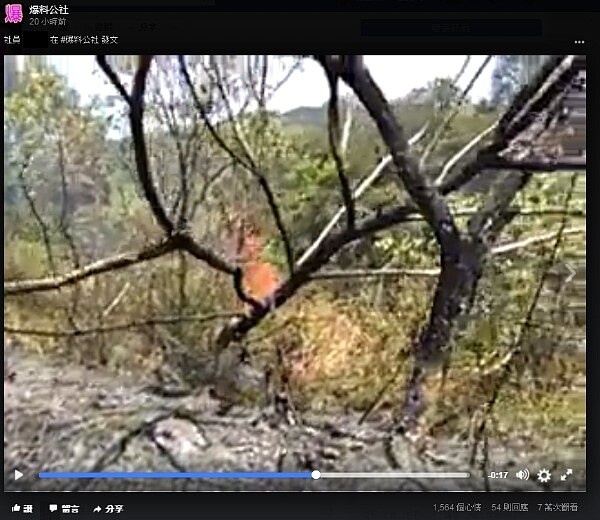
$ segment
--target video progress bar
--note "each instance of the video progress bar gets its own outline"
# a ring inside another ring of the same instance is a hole
[[[470,473],[466,472],[364,472],[322,472],[316,470],[312,472],[39,472],[39,478],[44,479],[310,479],[317,480],[322,478],[341,479],[439,479],[444,478],[451,479],[470,478]]]
[[[451,479],[470,478],[470,472],[331,472],[326,472],[322,473],[318,472],[313,472],[313,478],[333,478],[360,479],[364,478],[373,479],[409,479],[413,478],[428,479],[439,479],[444,478]],[[319,474],[317,477],[315,473]]]

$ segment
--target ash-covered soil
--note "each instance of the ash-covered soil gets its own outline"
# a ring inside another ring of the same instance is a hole
[[[532,445],[517,439],[508,443],[490,443],[486,462],[480,453],[474,465],[468,465],[472,450],[467,441],[456,438],[438,439],[426,449],[419,448],[401,436],[389,437],[389,419],[384,415],[375,416],[362,425],[358,424],[359,415],[352,413],[341,415],[306,414],[297,425],[275,420],[273,415],[258,408],[233,407],[226,415],[219,415],[220,404],[204,393],[176,398],[161,397],[147,391],[147,383],[134,376],[118,376],[101,370],[61,364],[8,348],[5,343],[4,486],[8,490],[397,490],[585,490],[585,445],[560,446],[555,449]],[[252,480],[205,479],[51,480],[38,478],[39,471],[216,471],[310,471],[316,469],[323,472],[470,472],[469,479],[386,479]],[[534,476],[543,467],[552,472],[551,482],[541,485]],[[526,467],[533,474],[529,481],[517,480],[514,472]],[[490,479],[485,476],[492,471],[509,471],[509,479]],[[575,472],[564,482],[558,477],[568,467]],[[20,480],[14,481],[14,468],[25,474]]]

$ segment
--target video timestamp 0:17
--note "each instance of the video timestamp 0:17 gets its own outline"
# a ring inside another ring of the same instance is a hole
[[[504,479],[508,478],[509,472],[507,471],[492,471],[488,474],[488,478],[493,479]]]

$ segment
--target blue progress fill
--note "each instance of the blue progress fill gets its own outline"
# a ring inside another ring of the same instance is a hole
[[[312,479],[311,472],[40,472],[38,478],[47,479],[130,479],[200,479]]]

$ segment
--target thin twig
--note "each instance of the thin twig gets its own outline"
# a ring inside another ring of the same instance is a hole
[[[131,281],[127,281],[123,286],[116,296],[104,310],[102,313],[102,317],[107,317],[119,304],[131,286]]]
[[[79,337],[89,335],[110,333],[149,326],[175,324],[185,322],[204,322],[218,320],[227,320],[232,318],[241,317],[240,313],[221,312],[217,313],[194,315],[183,315],[160,317],[121,323],[101,327],[83,328],[72,330],[57,330],[15,327],[4,325],[4,332],[10,334],[17,334],[44,337]]]
[[[282,79],[273,87],[269,93],[269,99],[281,88],[300,67],[303,59],[297,59],[294,64],[290,68],[290,69]]]
[[[59,228],[69,247],[73,264],[75,268],[80,267],[80,259],[74,239],[69,228],[69,212],[70,200],[66,174],[66,165],[64,145],[59,137],[57,144],[58,160],[58,166],[61,182],[61,212],[59,220]]]
[[[143,189],[144,195],[156,219],[169,238],[167,242],[170,247],[169,251],[179,248],[184,249],[193,256],[220,271],[231,275],[235,273],[236,269],[212,251],[195,242],[191,235],[186,232],[177,233],[174,225],[168,217],[155,189],[150,168],[143,123],[144,107],[144,99],[147,76],[153,59],[153,55],[140,55],[138,61],[138,68],[134,76],[132,92],[127,98],[130,108],[130,123],[138,177]],[[104,60],[103,68],[119,92],[124,90],[116,75]],[[98,62],[102,61],[99,55]]]
[[[467,154],[481,141],[497,128],[500,120],[498,120],[478,134],[445,163],[440,174],[433,184],[436,186],[440,186],[448,174],[461,159]]]
[[[177,229],[185,229],[187,220],[187,211],[189,200],[189,173],[188,164],[190,148],[189,145],[191,139],[187,139],[187,146],[184,146],[178,122],[175,116],[175,112],[173,100],[173,89],[172,84],[168,90],[171,94],[171,98],[168,102],[164,96],[162,87],[157,79],[156,93],[159,101],[158,105],[163,114],[163,120],[166,125],[175,145],[177,153],[179,172],[179,192],[173,204],[171,213],[175,213],[180,205],[181,207],[177,221]],[[165,68],[161,68],[162,72],[166,74]]]
[[[319,280],[358,278],[399,277],[437,277],[440,273],[439,267],[425,268],[416,268],[414,269],[387,267],[379,269],[358,269],[328,270],[316,273],[310,279]],[[560,231],[552,231],[522,240],[493,247],[490,251],[490,255],[495,256],[502,255],[555,239]],[[580,234],[586,231],[586,227],[575,227],[562,230],[562,236]]]
[[[180,70],[189,90],[195,105],[201,116],[210,134],[220,147],[231,157],[234,162],[242,165],[256,178],[266,198],[285,250],[289,274],[293,273],[294,269],[294,256],[290,238],[285,227],[275,196],[265,176],[256,168],[248,149],[246,155],[246,160],[239,157],[225,142],[214,127],[208,118],[208,114],[194,87],[183,55],[179,55]]]
[[[352,192],[346,171],[345,161],[340,152],[340,145],[342,141],[339,106],[338,90],[339,74],[337,70],[338,65],[337,61],[342,59],[338,56],[332,56],[324,55],[318,57],[319,61],[323,67],[329,83],[329,101],[327,109],[327,135],[329,139],[329,148],[335,164],[337,172],[345,208],[346,208],[346,224],[350,230],[354,227],[356,220],[356,213],[352,196]]]
[[[81,265],[78,251],[73,237],[69,228],[69,203],[70,201],[66,175],[66,162],[64,146],[60,137],[57,142],[58,162],[58,166],[61,182],[61,212],[59,222],[59,229],[69,247],[72,262],[74,268],[79,268]],[[71,296],[69,309],[67,319],[71,328],[75,330],[78,328],[76,322],[81,291],[79,286],[75,285]]]
[[[435,133],[423,152],[420,159],[420,167],[422,168],[431,154],[435,149],[447,129],[452,121],[458,114],[463,104],[474,85],[490,62],[493,56],[492,55],[488,55],[461,94],[452,110],[448,114],[437,129]]]
[[[456,86],[458,82],[466,70],[471,60],[471,55],[466,55],[461,67],[457,73],[452,81],[452,84]]]
[[[233,135],[246,159],[247,164],[251,165],[251,170],[256,168],[254,157],[242,130],[239,125],[229,99],[229,96],[225,89],[224,82],[220,69],[213,56],[211,57],[212,65],[211,70],[215,77],[215,84],[220,94],[224,104],[227,117],[231,127]]]
[[[19,184],[22,192],[27,202],[31,212],[37,224],[40,231],[45,248],[46,256],[49,269],[52,274],[56,274],[56,264],[54,258],[50,236],[47,226],[38,210],[34,199],[29,190],[25,176],[25,172],[27,171],[30,161],[26,160],[21,165],[18,171]]]
[[[323,229],[317,238],[306,250],[298,261],[296,267],[303,265],[307,260],[318,248],[335,227],[346,210],[345,206],[342,206]],[[380,161],[372,172],[359,183],[353,193],[353,198],[356,200],[376,181],[389,165],[392,161],[391,155],[387,155]],[[409,139],[409,145],[414,146],[425,134],[427,127],[427,123],[413,136]]]
[[[532,209],[523,208],[515,208],[514,210],[515,216],[531,217],[548,216],[561,216],[565,215],[565,211],[560,208]],[[480,210],[477,208],[466,208],[453,211],[455,218],[471,216],[478,214]],[[586,218],[586,212],[582,210],[577,210],[575,209],[566,211],[567,216],[577,218]],[[415,222],[424,220],[422,215],[415,215],[408,216],[407,222]]]
[[[348,147],[353,118],[352,104],[350,100],[347,100],[346,109],[345,121],[343,127],[341,139],[340,144],[340,153],[343,158],[345,158],[347,154]]]
[[[484,435],[487,423],[504,385],[510,376],[515,359],[523,354],[523,342],[533,323],[535,311],[544,288],[546,280],[555,264],[563,238],[567,229],[568,217],[564,216],[561,222],[560,227],[556,234],[556,239],[547,261],[546,265],[532,298],[518,335],[513,344],[503,359],[500,365],[495,366],[502,371],[495,381],[490,397],[484,407],[483,416],[475,433],[475,437],[471,451],[471,458],[474,458],[480,439]],[[565,210],[569,208],[575,189],[577,175],[572,175],[570,187],[565,197],[564,206]]]
[[[262,111],[266,110],[266,95],[267,79],[269,67],[269,55],[263,55],[262,60],[261,75],[259,105]]]
[[[492,254],[502,254],[524,248],[536,244],[548,241],[559,236],[564,236],[583,233],[587,232],[585,226],[580,227],[568,228],[566,229],[562,228],[558,231],[549,232],[531,237],[513,243],[499,245],[492,248]],[[564,219],[569,216],[564,215]]]
[[[321,55],[316,57],[324,69],[329,85],[330,95],[328,105],[328,123],[327,127],[330,151],[335,163],[344,204],[347,221],[347,228],[352,229],[355,225],[355,208],[352,193],[346,172],[345,162],[340,152],[340,144],[342,139],[339,112],[338,85],[339,79],[340,56]]]

